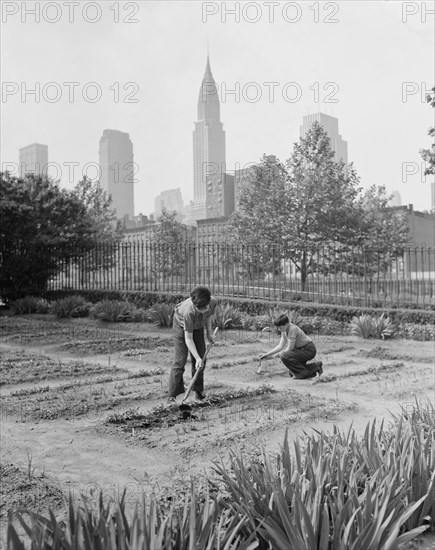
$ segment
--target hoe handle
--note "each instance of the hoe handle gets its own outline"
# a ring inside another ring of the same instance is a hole
[[[181,404],[182,404],[187,400],[198,377],[200,372],[204,369],[204,362],[202,368],[197,368],[195,373],[186,392]],[[204,361],[206,358],[210,349],[213,344],[210,342],[207,346],[206,350],[202,359]],[[213,337],[216,336],[216,335],[218,331],[218,327],[216,327],[213,333]]]

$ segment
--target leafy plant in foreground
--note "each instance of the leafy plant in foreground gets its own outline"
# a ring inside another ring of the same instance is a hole
[[[210,550],[268,550],[272,548],[291,550],[394,550],[427,529],[431,521],[434,526],[435,452],[435,407],[416,402],[415,411],[402,410],[391,427],[377,426],[375,421],[368,424],[362,437],[357,436],[354,428],[342,433],[335,425],[332,433],[317,431],[295,441],[291,450],[287,432],[281,450],[276,456],[270,456],[263,448],[259,461],[245,461],[244,456],[232,452],[229,466],[215,462],[216,478],[211,478],[205,498],[200,498],[193,485],[189,497],[165,511],[153,497],[138,505],[130,518],[126,516],[122,498],[120,503],[104,505],[101,493],[97,513],[91,512],[85,504],[75,510],[70,499],[68,525],[63,531],[53,513],[47,518],[30,513],[30,522],[25,521],[21,512],[17,516],[27,535],[33,550],[52,548],[84,550],[128,548],[162,550],[172,548],[202,548]],[[21,550],[25,548],[11,521],[8,527],[8,549]],[[130,419],[138,419],[139,411],[129,410]],[[111,421],[125,423],[126,417]]]
[[[32,550],[46,550],[50,548],[58,550],[93,550],[97,549],[112,550],[126,549],[143,550],[167,550],[180,549],[253,550],[259,547],[254,538],[255,534],[245,533],[244,517],[231,516],[230,512],[222,509],[215,500],[209,498],[199,503],[193,485],[189,497],[182,508],[165,511],[151,498],[148,502],[144,495],[140,506],[136,507],[131,516],[127,517],[125,507],[125,491],[120,502],[104,504],[100,492],[97,512],[93,512],[85,502],[76,509],[73,505],[71,495],[69,501],[69,516],[66,528],[62,528],[60,523],[51,511],[49,520],[32,512],[28,513],[30,521],[24,519],[24,513],[17,513],[18,520],[31,541]],[[20,539],[14,526],[9,522],[7,536],[9,550],[25,550],[26,546]]]

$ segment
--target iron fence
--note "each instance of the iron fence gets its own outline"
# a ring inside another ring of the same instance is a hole
[[[327,247],[305,251],[253,245],[230,245],[226,243],[167,245],[137,241],[114,244],[103,244],[91,249],[70,249],[59,255],[59,249],[47,247],[42,255],[47,265],[46,290],[92,290],[151,291],[165,293],[187,293],[196,284],[206,284],[216,296],[255,298],[274,301],[290,301],[297,300],[361,306],[410,306],[418,308],[434,306],[435,250],[427,247],[406,247],[400,254],[371,249],[350,249]]]

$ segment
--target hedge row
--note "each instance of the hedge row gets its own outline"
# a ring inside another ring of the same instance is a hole
[[[305,317],[311,317],[318,316],[340,322],[351,322],[353,317],[365,314],[378,316],[383,313],[391,319],[393,323],[435,324],[435,311],[391,308],[373,308],[310,303],[294,302],[277,302],[264,300],[229,297],[218,297],[218,301],[227,303],[236,307],[242,312],[251,315],[264,315],[271,309],[290,309]],[[90,291],[82,290],[77,292],[71,291],[51,291],[45,294],[47,299],[54,300],[70,295],[79,294],[89,301],[95,303],[104,300],[126,300],[132,303],[137,307],[147,309],[158,303],[177,303],[185,299],[189,294],[176,294],[135,291]]]

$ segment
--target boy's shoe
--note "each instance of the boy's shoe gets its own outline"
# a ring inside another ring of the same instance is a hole
[[[174,397],[169,397],[167,401],[168,406],[169,405],[177,403],[176,402],[176,398]]]
[[[317,364],[317,373],[320,377],[323,373],[323,365],[322,361],[318,361]]]
[[[195,400],[198,401],[202,402],[205,398],[206,397],[204,393],[202,392],[194,392],[195,394]]]

